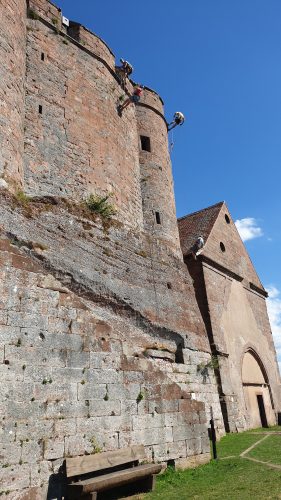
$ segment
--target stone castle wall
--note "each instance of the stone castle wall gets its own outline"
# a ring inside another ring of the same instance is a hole
[[[0,491],[8,500],[63,498],[65,485],[64,462],[66,457],[109,450],[144,443],[148,460],[173,461],[179,466],[189,466],[209,460],[207,424],[212,406],[217,427],[222,433],[223,427],[214,373],[203,379],[198,367],[210,360],[210,349],[193,291],[192,281],[182,259],[177,231],[171,171],[162,101],[156,93],[147,88],[138,109],[131,105],[120,118],[116,108],[119,96],[124,93],[115,70],[115,57],[103,41],[78,24],[71,22],[69,30],[61,25],[61,11],[47,0],[29,0],[26,18],[25,2],[12,2],[14,17],[7,19],[4,35],[17,41],[23,59],[17,70],[26,73],[25,87],[18,73],[12,82],[20,81],[20,86],[5,104],[9,111],[17,101],[21,105],[16,124],[10,116],[9,125],[15,134],[14,151],[9,161],[10,177],[4,171],[1,191],[0,240],[1,303],[0,308],[0,345],[2,384],[1,470]],[[110,194],[117,209],[117,219],[106,227],[81,207],[81,202],[89,193]],[[142,135],[150,137],[151,152],[142,151]],[[0,137],[6,145],[5,129],[0,123]],[[25,167],[13,171],[17,158]],[[16,193],[21,188],[30,198]],[[4,5],[0,4],[0,15],[5,11]],[[157,224],[156,211],[162,223]]]
[[[29,27],[27,41],[27,61],[25,141],[25,189],[30,194],[48,194],[66,196],[80,201],[91,193],[106,194],[110,192],[113,196],[112,201],[118,209],[121,218],[134,227],[142,228],[143,222],[141,199],[137,125],[133,106],[129,108],[121,120],[116,109],[118,98],[122,92],[120,85],[114,76],[102,62],[61,36],[38,20],[28,20]],[[38,112],[42,105],[42,115]],[[40,60],[44,53],[44,61]]]
[[[25,0],[9,0],[0,2],[1,23],[0,46],[0,57],[1,61],[0,76],[0,113],[1,117],[0,122],[0,146],[1,150],[0,167],[0,175],[4,180],[9,181],[12,190],[15,184],[21,185],[23,177],[23,149],[24,143],[23,139],[24,127],[24,107],[25,99],[24,94],[25,72],[26,32],[26,4]]]
[[[259,426],[261,422],[257,402],[257,394],[263,394],[268,424],[273,426],[276,422],[276,417],[280,409],[281,394],[280,389],[280,378],[274,345],[265,303],[266,293],[261,284],[229,213],[227,207],[223,205],[209,236],[203,252],[196,261],[189,256],[185,259],[194,283],[197,302],[205,324],[213,354],[217,357],[218,365],[218,386],[226,428],[233,432]],[[255,355],[258,363],[252,362],[248,369],[251,373],[252,365],[257,367],[259,362],[264,374],[264,379],[261,384],[260,379],[243,380],[242,370],[246,351]],[[246,395],[250,390],[250,396]]]
[[[214,342],[218,350],[225,355],[219,357],[222,385],[222,390],[227,400],[228,416],[231,431],[242,430],[253,427],[249,410],[245,405],[242,380],[242,364],[246,348],[251,347],[259,357],[268,375],[273,398],[273,407],[270,401],[265,401],[265,407],[269,425],[276,425],[276,413],[280,408],[280,380],[276,360],[276,356],[269,324],[264,328],[260,325],[258,320],[259,316],[267,317],[265,299],[254,292],[245,288],[242,284],[231,278],[215,271],[204,265],[203,270],[208,297],[208,302],[212,324]],[[223,307],[218,308],[217,294],[222,294],[224,298]]]
[[[61,13],[56,7],[45,1],[32,0],[28,5],[34,19],[28,19],[27,42],[27,58],[24,175],[25,190],[30,194],[47,194],[68,196],[79,201],[90,193],[106,194],[110,193],[122,220],[134,228],[145,229],[157,237],[166,241],[177,256],[181,256],[176,220],[172,173],[168,149],[167,130],[162,101],[154,91],[145,87],[139,107],[131,106],[120,117],[116,111],[120,96],[126,95],[115,70],[115,56],[101,39],[79,24],[71,22],[68,29],[61,25]],[[150,140],[150,152],[143,151],[141,138],[144,134]],[[132,91],[132,84],[128,82],[127,93]]]
[[[178,228],[175,224],[176,217],[172,175],[170,158],[168,150],[167,137],[167,127],[162,115],[157,115],[152,109],[142,106],[137,106],[136,111],[139,134],[150,139],[150,151],[141,150],[139,158],[140,164],[142,202],[144,217],[144,229],[152,233],[155,238],[164,238],[168,241],[171,248],[180,258],[181,252],[179,242]],[[172,203],[167,203],[168,198]]]
[[[10,500],[62,498],[65,481],[63,466],[65,457],[139,444],[145,445],[148,460],[171,461],[180,466],[189,466],[209,460],[207,429],[212,409],[218,434],[224,434],[224,427],[204,309],[182,257],[176,221],[173,183],[162,99],[146,86],[138,106],[129,106],[120,117],[117,112],[119,97],[125,93],[115,68],[115,56],[104,41],[79,24],[71,21],[69,29],[62,25],[60,9],[46,0],[8,0],[5,4],[0,1],[0,19],[5,21],[0,37],[0,55],[3,73],[0,84],[3,118],[0,124],[1,157],[0,214],[0,370],[2,374],[2,406],[0,492]],[[118,212],[109,225],[80,206],[89,193],[110,194]],[[236,417],[239,404],[238,396],[229,395]],[[126,95],[132,91],[132,82],[128,82]],[[24,197],[17,189],[22,189],[30,198]],[[218,310],[214,304],[214,319]]]
[[[233,272],[233,276],[225,274],[218,269],[214,270],[208,263],[203,264],[204,279],[206,287],[214,341],[219,351],[228,354],[229,358],[222,358],[221,363],[223,372],[222,379],[222,389],[229,401],[229,412],[231,424],[231,430],[238,428],[253,427],[252,414],[246,406],[242,381],[242,363],[247,348],[251,347],[258,357],[266,372],[273,401],[268,400],[265,404],[268,423],[273,426],[276,422],[276,414],[280,409],[280,378],[274,345],[265,302],[266,293],[258,277],[229,213],[222,210],[214,226],[211,237],[206,246],[205,255],[220,265]],[[220,246],[221,241],[224,245],[224,252]],[[258,413],[256,423],[260,420]],[[228,222],[224,216],[228,215]]]
[[[191,466],[209,460],[209,444],[206,427],[210,405],[219,424],[220,411],[214,376],[211,372],[205,380],[197,368],[210,360],[210,354],[186,348],[182,348],[182,362],[175,362],[177,347],[172,334],[160,337],[158,333],[129,314],[120,313],[79,296],[57,279],[40,263],[39,254],[16,241],[12,244],[3,238],[0,242],[1,282],[0,326],[1,377],[3,381],[1,393],[2,430],[0,435],[1,449],[1,493],[8,492],[7,499],[53,498],[60,498],[64,494],[65,478],[62,471],[65,457],[94,453],[98,450],[109,450],[141,443],[145,445],[148,460],[164,461],[173,460],[179,465]]]
[[[0,329],[2,360],[1,369],[6,386],[3,392],[2,451],[1,492],[10,491],[8,499],[45,499],[51,491],[55,499],[61,497],[66,479],[61,470],[65,457],[118,448],[137,443],[144,443],[148,460],[175,461],[177,466],[190,466],[209,459],[207,428],[212,406],[217,430],[224,432],[215,378],[212,370],[204,377],[199,368],[211,362],[210,348],[193,294],[191,279],[183,264],[168,247],[155,243],[156,251],[152,251],[150,238],[144,233],[135,232],[120,223],[105,229],[99,221],[94,221],[58,201],[43,198],[23,203],[2,190],[0,222],[2,238],[1,269],[1,320]]]

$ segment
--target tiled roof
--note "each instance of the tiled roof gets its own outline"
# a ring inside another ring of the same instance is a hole
[[[196,212],[190,214],[185,216],[178,219],[178,223],[180,240],[183,255],[186,255],[188,253],[198,237],[201,236],[204,238],[204,242],[206,243],[208,237],[218,216],[219,213],[224,202],[220,202],[216,204]]]

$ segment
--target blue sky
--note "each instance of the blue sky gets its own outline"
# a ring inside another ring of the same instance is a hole
[[[57,0],[64,15],[85,25],[104,39],[116,55],[117,60],[122,57],[130,61],[135,69],[133,76],[134,80],[153,88],[161,95],[165,103],[166,116],[169,121],[175,111],[182,111],[186,116],[186,124],[174,131],[172,157],[178,217],[222,200],[226,201],[234,220],[240,220],[240,229],[253,262],[264,285],[271,288],[272,325],[281,355],[281,278],[278,263],[281,240],[281,198],[280,193],[281,167],[281,0],[178,0],[174,2],[166,0],[143,0],[139,2],[106,0],[102,2],[94,0]]]

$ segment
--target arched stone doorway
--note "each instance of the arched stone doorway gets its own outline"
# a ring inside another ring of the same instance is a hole
[[[265,427],[269,425],[274,425],[276,421],[272,403],[271,392],[267,375],[261,360],[253,350],[248,350],[244,355],[242,366],[242,380],[246,409],[250,428]]]

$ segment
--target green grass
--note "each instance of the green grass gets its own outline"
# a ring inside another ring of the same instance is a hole
[[[281,426],[275,425],[277,426],[273,426],[266,428],[257,428],[250,431],[247,432],[253,433],[257,433],[265,432],[265,433],[277,431],[281,432]]]
[[[196,469],[176,472],[169,470],[157,479],[157,486],[154,492],[143,496],[144,500],[152,500],[157,499],[174,500],[197,499],[203,500],[216,499],[245,500],[254,498],[257,499],[281,499],[281,470],[270,469],[260,464],[248,461],[244,459],[235,458],[221,461],[214,461]]]
[[[28,204],[31,200],[31,197],[30,197],[23,192],[23,191],[20,190],[16,192],[15,196],[19,203],[20,203],[24,205]]]
[[[218,458],[228,457],[233,455],[237,456],[256,442],[260,440],[262,437],[261,435],[252,433],[244,432],[245,433],[233,434],[228,434],[221,439],[217,444],[217,454]]]
[[[281,435],[273,435],[268,437],[261,443],[256,447],[248,453],[248,456],[262,461],[281,465]]]
[[[281,499],[281,470],[271,468],[263,464],[250,461],[238,456],[249,447],[264,437],[256,432],[281,431],[281,426],[267,429],[257,429],[238,434],[229,434],[224,437],[217,444],[218,455],[219,459],[197,468],[183,471],[176,471],[170,468],[163,474],[158,476],[155,491],[150,493],[136,496],[134,500],[183,500],[187,499],[206,500],[212,499],[247,500],[265,500]],[[281,435],[271,435],[253,449],[247,456],[266,462],[281,464]],[[235,458],[223,458],[233,456]]]

